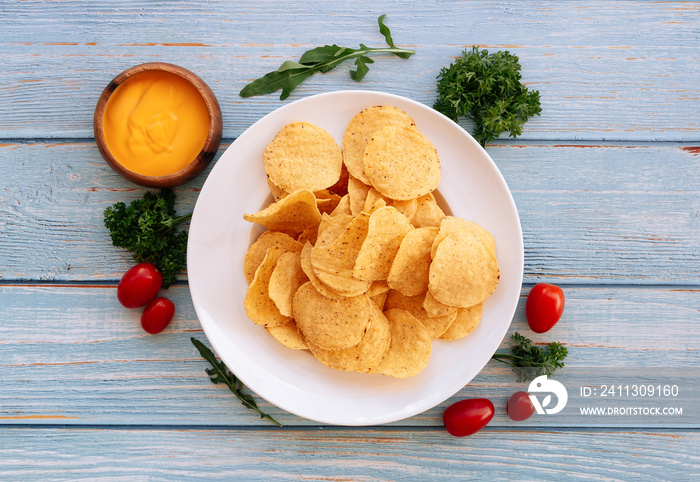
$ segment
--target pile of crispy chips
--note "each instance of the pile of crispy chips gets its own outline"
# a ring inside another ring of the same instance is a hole
[[[244,305],[249,318],[266,329],[280,343],[294,349],[308,349],[322,364],[338,370],[382,374],[402,378],[419,374],[429,362],[433,339],[455,340],[467,336],[480,322],[483,302],[495,289],[500,278],[493,236],[478,224],[445,214],[432,194],[441,180],[438,153],[403,110],[389,106],[375,106],[359,112],[350,122],[343,137],[342,150],[326,130],[302,121],[285,126],[264,151],[264,164],[274,202],[259,212],[244,215],[245,219],[268,228],[250,247],[243,263],[248,286]]]

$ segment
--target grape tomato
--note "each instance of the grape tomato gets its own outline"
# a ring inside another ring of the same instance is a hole
[[[493,403],[489,400],[484,398],[478,398],[476,399],[467,399],[459,401],[453,404],[446,409],[443,414],[443,420],[446,430],[452,435],[458,437],[462,437],[474,434],[483,428],[490,422],[493,417],[495,412]]]
[[[544,333],[548,331],[558,322],[562,315],[564,309],[565,299],[562,289],[558,286],[546,283],[539,283],[533,287],[528,296],[526,303],[526,315],[529,327],[534,333]]]
[[[157,297],[150,302],[145,308],[141,316],[141,325],[144,330],[151,334],[156,334],[162,332],[170,323],[174,315],[175,307],[172,301],[164,297]]]
[[[162,285],[162,275],[156,266],[150,263],[139,263],[128,270],[122,277],[118,285],[117,292],[117,296],[120,303],[127,308],[136,308],[144,306],[156,297]]]
[[[532,416],[535,411],[535,409],[528,392],[523,391],[519,391],[512,394],[506,405],[506,412],[509,418],[515,421],[523,421]]]

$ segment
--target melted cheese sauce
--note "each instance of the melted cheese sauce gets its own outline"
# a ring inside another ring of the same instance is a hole
[[[174,173],[185,167],[198,155],[205,143],[209,128],[209,117],[204,99],[194,86],[178,75],[162,71],[150,71],[137,74],[120,84],[111,95],[105,108],[103,120],[105,141],[108,149],[121,165],[135,173],[152,176],[160,176]]]

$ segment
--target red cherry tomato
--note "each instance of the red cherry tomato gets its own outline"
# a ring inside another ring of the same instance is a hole
[[[443,421],[446,429],[452,436],[461,437],[471,435],[477,432],[486,426],[494,416],[494,405],[490,400],[483,398],[469,399],[458,401],[447,408],[443,414]]]
[[[175,308],[174,304],[168,299],[164,297],[157,297],[150,302],[144,309],[141,316],[141,325],[144,330],[151,334],[156,334],[162,332],[169,324],[174,316]]]
[[[561,288],[555,285],[544,283],[539,283],[533,287],[528,296],[526,304],[526,315],[529,327],[534,333],[544,333],[550,330],[559,320],[563,312],[565,301],[564,294]]]
[[[529,396],[528,392],[522,391],[517,391],[509,399],[506,406],[506,412],[509,417],[510,418],[515,421],[523,421],[532,416],[535,411],[534,406]]]
[[[137,308],[145,305],[156,297],[162,285],[162,275],[156,266],[150,263],[139,263],[127,271],[120,280],[117,290],[117,297],[121,304],[127,308]]]

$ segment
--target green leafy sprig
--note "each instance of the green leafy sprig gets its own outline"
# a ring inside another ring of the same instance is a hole
[[[205,370],[213,384],[226,384],[231,392],[235,394],[245,407],[258,413],[262,419],[267,419],[280,427],[283,426],[271,416],[265,413],[259,409],[252,395],[243,392],[244,386],[242,382],[233,374],[223,362],[218,360],[213,352],[201,342],[193,337],[191,337],[191,341],[203,358],[207,360],[213,367]]]
[[[568,354],[567,348],[556,342],[550,343],[546,350],[532,344],[531,340],[515,332],[510,338],[517,344],[511,348],[512,354],[501,354],[497,353],[492,356],[493,359],[509,365],[513,368],[518,377],[518,381],[522,382],[536,377],[542,375],[552,376],[555,372],[557,368],[561,368],[565,366],[563,361]]]
[[[514,138],[522,134],[522,127],[531,116],[541,114],[539,91],[531,91],[521,83],[521,68],[518,57],[506,51],[501,51],[491,54],[474,46],[471,51],[464,50],[461,57],[448,67],[442,68],[437,78],[437,99],[434,104],[434,108],[456,122],[461,117],[473,120],[476,125],[473,134],[475,139],[483,146],[505,132]]]
[[[122,202],[118,202],[104,210],[104,224],[109,230],[113,245],[124,248],[131,252],[136,263],[147,262],[154,264],[161,271],[163,278],[163,287],[167,288],[176,281],[176,276],[186,264],[186,256],[188,235],[186,230],[177,230],[178,226],[191,218],[192,213],[181,216],[176,215],[175,206],[175,193],[169,189],[164,189],[158,193],[146,192],[142,198],[132,201],[128,206]]]
[[[341,47],[335,44],[319,47],[306,51],[298,61],[286,61],[275,71],[270,72],[246,85],[240,92],[240,97],[248,97],[272,93],[282,89],[280,100],[286,99],[297,86],[306,78],[318,72],[326,73],[347,60],[355,59],[355,70],[349,71],[352,79],[359,82],[363,79],[369,70],[368,64],[374,63],[373,59],[367,55],[377,53],[389,53],[405,59],[409,58],[416,51],[396,47],[391,36],[390,30],[384,23],[385,14],[378,17],[379,30],[384,36],[389,47],[368,47],[361,43],[359,49]]]

